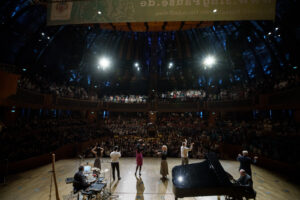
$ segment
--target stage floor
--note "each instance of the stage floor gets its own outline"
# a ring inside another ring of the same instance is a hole
[[[157,200],[173,200],[174,196],[172,192],[171,169],[182,162],[179,158],[168,158],[169,170],[169,181],[161,182],[159,173],[160,165],[160,158],[145,158],[141,176],[142,180],[137,180],[134,175],[135,167],[135,158],[122,158],[120,161],[121,181],[112,182],[112,190],[115,195],[118,195],[120,200]],[[0,186],[0,200],[45,200],[49,199],[51,178],[50,178],[51,164],[39,168],[15,175],[9,176],[7,184]],[[300,186],[287,182],[281,177],[271,172],[253,165],[252,171],[253,175],[254,187],[257,192],[257,200],[295,200],[300,198]],[[70,193],[73,185],[65,183],[65,178],[73,176],[77,170],[79,165],[79,159],[70,159],[68,160],[61,160],[56,162],[56,168],[58,184],[60,199],[65,200],[70,199]],[[235,161],[221,161],[223,168],[237,179],[239,176],[238,168],[239,163]],[[184,198],[187,200],[217,200],[217,197],[197,197],[195,198]],[[102,169],[111,169],[107,159],[103,159]],[[55,199],[54,184],[52,186],[51,199]],[[93,159],[85,159],[84,162],[93,163]],[[190,163],[198,162],[200,160],[190,159]],[[109,172],[104,176],[109,180]],[[221,197],[222,200],[225,198]]]

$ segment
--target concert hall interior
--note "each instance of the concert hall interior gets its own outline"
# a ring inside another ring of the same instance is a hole
[[[195,200],[241,200],[246,199],[269,200],[291,200],[300,198],[300,159],[299,155],[300,141],[300,82],[299,63],[300,41],[300,24],[297,18],[299,2],[294,0],[15,0],[1,0],[0,5],[0,200],[73,200],[77,199],[164,200],[178,199]]]

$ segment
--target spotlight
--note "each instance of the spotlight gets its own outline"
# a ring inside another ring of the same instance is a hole
[[[213,66],[216,62],[216,61],[215,57],[211,56],[208,56],[204,59],[203,64],[206,66],[204,67],[209,67],[209,68]]]
[[[141,68],[137,67],[137,71],[140,71],[140,69]]]
[[[98,14],[101,15],[103,13],[100,11],[98,11]]]
[[[213,13],[215,13],[219,10],[215,9],[214,8]]]
[[[181,182],[179,183],[183,182],[183,177],[181,176],[178,177],[178,182]]]
[[[45,36],[45,33],[43,32],[40,34],[43,36]]]
[[[170,62],[169,65],[168,69],[169,68],[170,70],[173,66],[173,62]]]
[[[268,35],[271,35],[273,33],[269,32]]]
[[[47,39],[50,40],[50,37],[48,35]]]
[[[134,65],[135,67],[139,67],[139,63],[137,62],[135,62]]]
[[[101,59],[100,57],[98,69],[101,68],[104,70],[105,70],[110,67],[111,62],[108,58],[104,57],[102,57]]]
[[[274,29],[277,31],[280,29],[277,27]]]
[[[23,68],[22,71],[25,72],[28,70],[25,68]]]

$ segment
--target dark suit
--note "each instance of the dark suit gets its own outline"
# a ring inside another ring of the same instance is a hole
[[[238,156],[237,161],[241,162],[240,163],[239,171],[240,169],[244,169],[248,175],[249,174],[251,176],[252,176],[251,167],[252,162],[253,164],[256,163],[256,160],[252,160],[250,157],[246,156]]]
[[[251,176],[250,177],[247,173],[245,176],[241,176],[237,181],[240,185],[244,186],[248,186],[253,187],[253,182]]]
[[[89,187],[89,185],[87,181],[85,176],[84,175],[82,171],[78,171],[74,176],[74,180],[73,184],[74,190],[75,192],[80,190],[85,189],[88,187]]]

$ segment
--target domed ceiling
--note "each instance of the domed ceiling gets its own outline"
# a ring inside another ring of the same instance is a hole
[[[139,92],[148,90],[149,80],[155,78],[164,89],[179,88],[196,88],[204,84],[228,84],[237,82],[246,83],[252,80],[259,80],[269,76],[276,78],[285,67],[293,69],[299,65],[299,23],[296,19],[297,13],[296,0],[277,0],[276,20],[274,22],[268,21],[254,21],[218,22],[194,22],[188,30],[184,30],[188,22],[179,22],[180,26],[172,31],[167,31],[168,22],[163,22],[158,25],[163,31],[131,31],[135,24],[125,25],[132,28],[126,31],[119,31],[115,24],[97,25],[80,25],[46,26],[46,6],[38,1],[17,0],[15,1],[1,1],[0,6],[0,40],[1,46],[0,63],[16,65],[19,69],[28,68],[27,73],[33,72],[42,74],[51,80],[60,81],[77,82],[87,86],[96,86],[105,90],[114,90],[131,89]],[[108,71],[100,71],[97,67],[99,60],[102,55],[112,59],[112,68]],[[209,55],[214,56],[217,62],[213,69],[204,70],[202,60]],[[139,66],[139,70],[134,66],[136,62]],[[142,23],[147,28],[148,24]],[[111,26],[105,29],[104,26]]]

